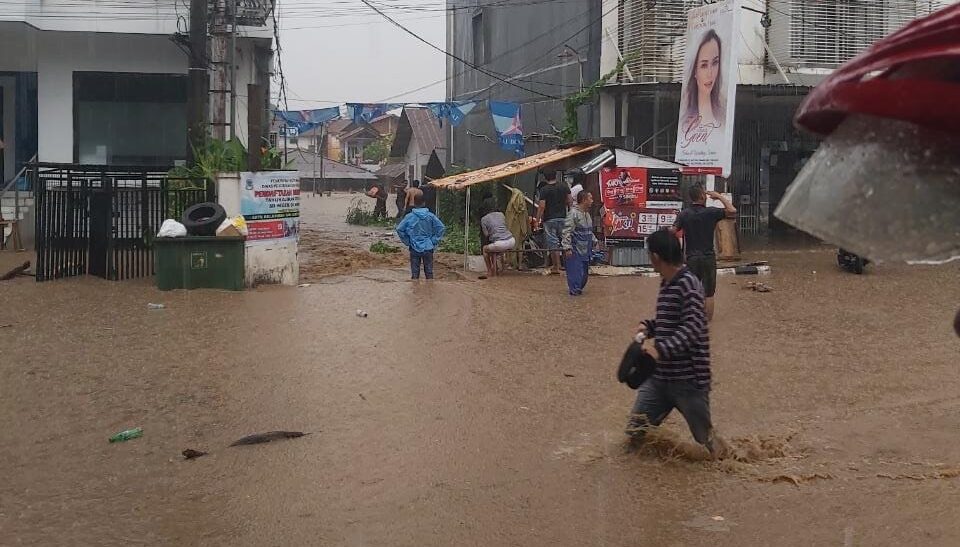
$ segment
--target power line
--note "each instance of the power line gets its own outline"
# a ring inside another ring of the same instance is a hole
[[[286,80],[283,72],[282,61],[282,48],[280,43],[278,15],[277,14],[278,9],[276,8],[270,11],[274,26],[274,34],[278,74],[279,78],[278,103],[282,105],[285,111],[289,110],[286,88]]]
[[[484,66],[488,65],[494,61],[501,59],[519,51],[523,51],[527,47],[544,37],[550,35],[556,30],[582,16],[578,14],[559,24],[532,38],[526,42],[516,47],[506,51],[494,57],[480,66]],[[452,79],[466,74],[468,70],[464,69],[459,72],[418,88],[397,94],[378,101],[379,102],[387,102],[393,99],[423,90],[438,84],[447,82]]]
[[[428,41],[402,25],[383,12],[375,6],[368,0],[360,0],[371,9],[375,11],[405,32],[430,47],[478,71],[504,83],[535,94],[548,98],[556,99],[557,97],[540,92],[511,82],[493,73],[467,61],[434,45]]]
[[[554,46],[532,61],[516,70],[519,72],[525,70],[538,63],[543,59],[547,58],[547,55],[566,44],[596,24],[602,22],[602,19],[614,11],[620,9],[626,0],[618,0],[612,8],[603,13],[598,17],[591,21],[586,25],[578,30],[572,35],[560,41]],[[496,84],[487,90],[489,92]]]

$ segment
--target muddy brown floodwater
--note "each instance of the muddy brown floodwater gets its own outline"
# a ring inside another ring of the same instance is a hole
[[[0,545],[499,545],[717,546],[770,545],[959,545],[960,526],[960,342],[950,326],[960,300],[960,264],[937,267],[873,266],[864,277],[838,272],[829,249],[751,253],[772,263],[768,294],[744,289],[752,277],[721,277],[713,332],[714,421],[736,456],[720,463],[701,460],[680,417],[672,415],[652,446],[638,454],[624,453],[622,431],[634,392],[616,383],[614,369],[636,323],[654,312],[656,278],[594,278],[582,298],[568,298],[560,276],[509,275],[495,280],[410,283],[392,263],[354,274],[351,267],[302,289],[267,287],[241,293],[202,291],[160,293],[148,281],[112,282],[81,278],[38,284],[26,278],[0,283],[0,376]],[[305,437],[248,446],[227,447],[242,436],[272,430],[310,431]],[[109,445],[109,435],[139,425],[144,437]],[[317,247],[353,229],[328,230],[316,219]],[[179,453],[187,447],[210,454],[187,462]],[[165,303],[166,310],[147,310],[147,302]]]

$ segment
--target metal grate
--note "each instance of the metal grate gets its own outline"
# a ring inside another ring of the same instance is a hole
[[[767,0],[767,10],[772,20],[767,35],[771,50],[782,66],[793,67],[835,68],[856,55],[873,43],[895,31],[914,19],[928,15],[949,4],[950,0]],[[690,9],[704,5],[702,0],[625,0],[618,12],[619,30],[618,41],[624,56],[631,59],[627,65],[637,82],[678,82],[682,79],[687,13]]]
[[[37,282],[86,274],[113,280],[129,279],[154,275],[153,240],[164,218],[180,218],[185,207],[213,199],[213,186],[202,180],[171,179],[164,170],[144,167],[94,166],[65,164],[36,163],[29,166],[28,171],[34,185],[36,200],[36,220]]]
[[[627,63],[631,73],[638,82],[675,82],[681,79],[686,42],[685,38],[687,15],[688,10],[702,5],[701,0],[626,0],[620,8],[621,34],[620,39],[624,49],[623,55],[631,60]]]
[[[914,19],[928,15],[947,4],[941,0],[768,0],[768,10],[772,23],[768,33],[768,39],[772,53],[783,66],[796,67],[835,68],[858,54],[874,43],[902,27]]]

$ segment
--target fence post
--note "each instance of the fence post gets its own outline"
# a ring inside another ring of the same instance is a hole
[[[470,186],[467,186],[465,200],[464,231],[464,270],[465,272],[469,270],[469,232],[470,210],[470,205],[471,191]]]

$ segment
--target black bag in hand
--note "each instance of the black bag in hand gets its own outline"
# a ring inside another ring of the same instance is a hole
[[[656,368],[656,360],[643,349],[642,343],[634,341],[628,347],[622,358],[617,375],[619,383],[625,383],[632,389],[638,389],[653,373]]]

